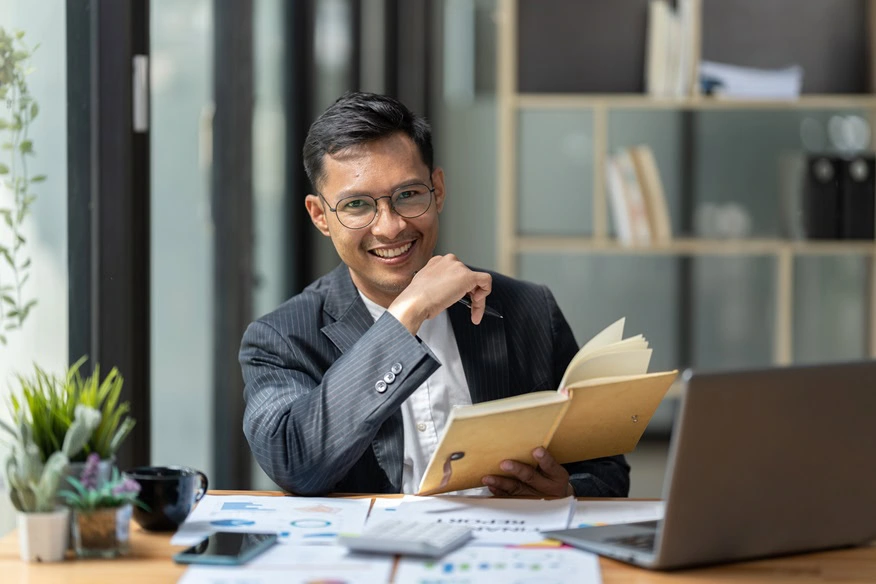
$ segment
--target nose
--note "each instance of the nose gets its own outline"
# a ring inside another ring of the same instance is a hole
[[[405,219],[393,211],[391,207],[390,199],[388,197],[377,201],[377,214],[371,226],[372,234],[389,239],[395,238],[406,226]]]

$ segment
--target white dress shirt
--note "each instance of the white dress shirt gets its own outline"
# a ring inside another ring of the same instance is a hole
[[[402,405],[404,429],[404,459],[402,493],[416,493],[430,459],[437,447],[439,439],[451,410],[456,405],[471,405],[471,398],[455,337],[446,309],[433,319],[424,321],[417,335],[431,350],[441,365]],[[387,310],[370,300],[360,292],[361,297],[375,321]]]

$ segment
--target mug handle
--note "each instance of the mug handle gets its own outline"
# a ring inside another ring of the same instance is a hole
[[[199,476],[201,485],[198,491],[195,496],[195,503],[201,500],[207,492],[208,488],[208,480],[206,475],[202,472],[196,471]]]

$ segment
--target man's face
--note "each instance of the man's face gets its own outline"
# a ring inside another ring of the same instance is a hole
[[[308,195],[305,203],[313,224],[325,235],[330,237],[340,257],[349,268],[355,285],[367,297],[386,308],[410,282],[415,272],[423,267],[432,256],[438,234],[438,216],[442,209],[445,195],[443,171],[438,167],[430,174],[414,142],[402,132],[391,136],[324,157],[324,177],[319,189],[326,202],[334,209],[341,199],[354,195],[368,195],[376,199],[391,194],[398,188],[420,182],[435,189],[433,202],[424,214],[415,218],[404,218],[392,211],[386,198],[378,200],[378,214],[369,226],[359,229],[349,229],[339,222],[337,216],[315,194]]]

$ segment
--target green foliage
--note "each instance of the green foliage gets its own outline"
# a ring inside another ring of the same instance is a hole
[[[63,490],[58,493],[62,498],[67,506],[82,512],[86,512],[101,508],[118,507],[129,503],[138,505],[148,511],[148,506],[137,499],[141,487],[135,480],[121,477],[117,468],[113,467],[111,479],[98,487],[85,476],[93,471],[87,466],[93,462],[94,467],[99,463],[99,457],[89,457],[87,465],[80,478],[66,477],[73,490]]]
[[[23,40],[24,32],[10,33],[0,26],[0,159],[0,184],[14,194],[11,207],[0,207],[0,307],[0,346],[7,343],[7,334],[22,327],[27,317],[36,304],[36,300],[27,298],[24,289],[30,275],[31,262],[25,248],[27,242],[22,233],[22,226],[36,197],[31,191],[31,185],[45,181],[45,175],[30,176],[28,167],[29,159],[35,155],[34,142],[28,135],[30,126],[39,113],[38,104],[29,92],[25,77],[29,72],[28,63],[36,48],[30,50]]]
[[[70,366],[63,379],[50,375],[34,364],[35,372],[33,377],[18,376],[20,395],[11,394],[10,401],[13,417],[17,424],[25,423],[29,428],[34,442],[43,460],[47,460],[53,452],[60,450],[74,420],[78,406],[86,406],[99,412],[101,416],[99,423],[89,435],[85,446],[70,460],[74,462],[83,461],[91,453],[96,453],[103,459],[111,458],[134,427],[136,421],[129,416],[130,406],[127,402],[119,402],[123,379],[116,367],[100,382],[100,367],[96,366],[92,375],[83,377],[79,370],[86,360],[85,356]]]
[[[0,429],[4,430],[12,439],[12,448],[4,466],[5,474],[10,490],[10,497],[15,508],[23,512],[48,512],[55,508],[60,481],[71,458],[79,453],[100,421],[100,413],[92,408],[80,405],[76,408],[74,420],[64,438],[62,448],[52,453],[44,463],[39,449],[33,441],[33,435],[27,423],[20,422],[17,429],[0,421]]]

